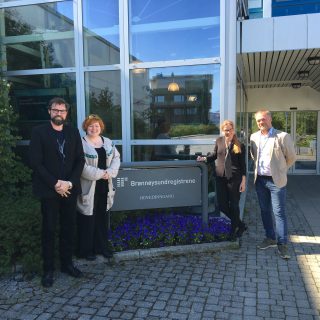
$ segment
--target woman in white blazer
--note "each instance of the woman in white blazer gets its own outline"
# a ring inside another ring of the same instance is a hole
[[[108,240],[108,233],[106,219],[106,212],[112,207],[115,190],[111,179],[117,176],[120,165],[120,155],[113,142],[109,139],[101,135],[105,127],[104,123],[100,117],[92,114],[85,119],[82,126],[86,134],[82,139],[85,159],[85,165],[80,179],[82,191],[82,193],[78,198],[77,204],[78,212],[78,251],[79,257],[84,258],[91,261],[96,259],[96,254],[100,254],[107,258],[112,257],[112,253],[108,248],[107,244]]]

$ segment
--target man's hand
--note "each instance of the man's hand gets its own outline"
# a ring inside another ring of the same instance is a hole
[[[58,181],[55,186],[55,191],[63,197],[68,197],[68,196],[70,193],[69,189],[70,187],[69,182],[67,181],[62,180],[58,180]]]

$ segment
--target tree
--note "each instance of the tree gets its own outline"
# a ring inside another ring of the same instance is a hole
[[[21,139],[17,134],[17,129],[16,122],[18,117],[15,112],[9,101],[9,95],[10,85],[3,75],[0,72],[0,133],[1,131],[0,140],[0,192],[1,196],[9,195],[11,197],[19,194],[26,182],[30,183],[30,169],[25,166],[16,154],[15,150],[17,146],[17,142]]]
[[[9,95],[10,85],[1,73],[1,64],[0,66],[0,168],[0,201],[1,205],[0,216],[0,274],[6,272],[15,271],[18,265],[22,267],[23,271],[39,270],[40,266],[40,212],[39,203],[32,197],[30,184],[31,178],[30,169],[25,166],[15,152],[16,151],[17,143],[21,138],[17,134],[17,129],[16,122],[18,117],[11,105],[10,106]]]

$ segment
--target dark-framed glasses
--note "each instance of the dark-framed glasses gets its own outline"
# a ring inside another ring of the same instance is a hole
[[[63,109],[65,110],[54,109],[50,109],[53,113],[57,114],[61,113],[59,114],[63,114],[67,113],[67,110]]]

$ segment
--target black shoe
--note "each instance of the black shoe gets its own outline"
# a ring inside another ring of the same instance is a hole
[[[111,251],[105,250],[107,251],[103,251],[102,253],[103,257],[107,258],[108,259],[112,258],[113,256],[113,252]]]
[[[92,255],[88,255],[84,257],[87,261],[95,261],[97,257],[95,255],[91,254]]]
[[[237,237],[235,233],[231,233],[228,237],[227,239],[232,242],[235,242],[237,239]]]
[[[83,273],[76,267],[72,264],[68,264],[70,265],[65,265],[61,266],[61,272],[64,273],[65,273],[75,278],[79,278],[83,277]]]
[[[51,271],[47,271],[49,272],[45,272],[42,277],[41,282],[42,286],[46,288],[52,287],[53,283],[53,272]]]
[[[241,223],[241,224],[238,228],[237,232],[236,233],[238,237],[241,237],[243,234],[248,228],[246,224],[245,223]]]

